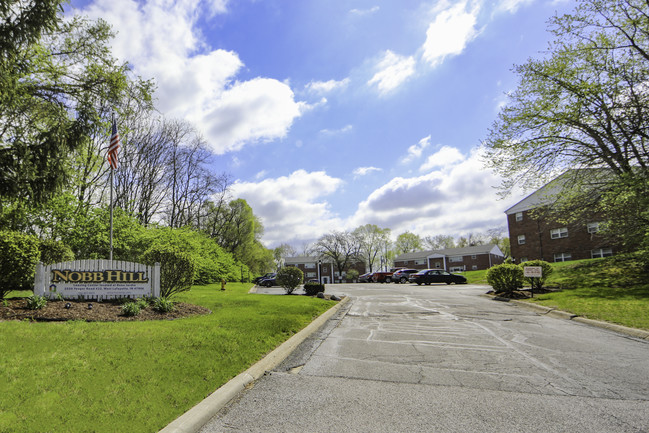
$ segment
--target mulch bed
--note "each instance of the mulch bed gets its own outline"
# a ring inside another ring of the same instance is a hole
[[[531,297],[531,293],[529,289],[524,290],[520,290],[514,291],[509,294],[504,292],[500,292],[496,293],[494,290],[487,292],[487,294],[493,295],[504,298],[515,299],[528,299]],[[534,290],[534,296],[545,293],[549,293],[556,290],[542,288],[544,289]]]
[[[27,298],[11,298],[0,302],[0,320],[62,321],[78,320],[89,321],[100,321],[104,322],[125,321],[168,320],[176,319],[198,315],[210,314],[211,310],[200,306],[184,303],[175,303],[173,311],[166,313],[159,313],[150,306],[144,309],[136,316],[126,316],[122,314],[122,303],[106,301],[99,302],[93,301],[49,301],[44,308],[37,310],[27,309]],[[65,309],[66,303],[70,303],[70,309]],[[90,303],[93,308],[88,308]]]

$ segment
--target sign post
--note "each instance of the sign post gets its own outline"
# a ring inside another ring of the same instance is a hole
[[[542,267],[540,266],[524,266],[524,277],[532,279],[535,278],[539,279],[542,278]],[[530,293],[531,293],[531,297],[533,297],[533,292],[534,282],[532,281]]]

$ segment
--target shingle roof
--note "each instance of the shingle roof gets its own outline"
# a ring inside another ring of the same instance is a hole
[[[607,180],[610,176],[610,170],[604,169],[573,169],[565,172],[560,175],[505,211],[507,215],[534,209],[544,205],[549,205],[555,202],[562,191],[570,184],[596,188]]]
[[[480,245],[458,248],[453,248],[437,250],[428,250],[402,254],[394,258],[394,261],[405,261],[417,259],[424,259],[432,255],[455,256],[465,255],[486,254],[491,253],[504,256],[504,255],[496,244],[488,244],[484,245]]]

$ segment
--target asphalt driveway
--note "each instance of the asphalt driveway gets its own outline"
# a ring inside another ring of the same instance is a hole
[[[202,432],[498,432],[520,431],[533,432],[630,432],[649,431],[649,342],[571,321],[544,316],[524,308],[482,297],[485,287],[465,285],[445,285],[347,284],[326,286],[328,292],[351,296],[352,300],[318,332],[302,344],[292,356],[226,407],[203,428]]]

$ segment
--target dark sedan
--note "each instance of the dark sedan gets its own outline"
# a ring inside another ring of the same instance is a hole
[[[271,287],[277,285],[276,278],[276,273],[272,273],[271,276],[264,278],[258,282],[259,287],[260,286]]]
[[[432,283],[444,283],[449,284],[453,283],[460,284],[466,284],[467,281],[465,277],[460,275],[449,273],[448,271],[437,269],[426,269],[410,275],[409,280],[411,283],[415,283],[419,285],[424,284],[428,285]]]

